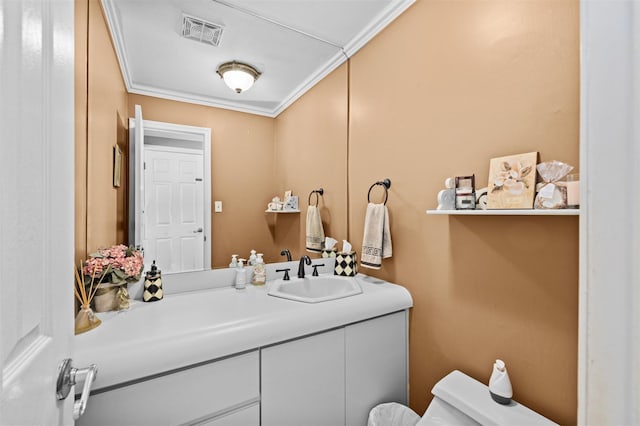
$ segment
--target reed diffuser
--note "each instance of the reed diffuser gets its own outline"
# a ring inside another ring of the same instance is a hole
[[[95,328],[101,324],[101,320],[94,313],[90,306],[92,300],[101,284],[103,279],[106,274],[102,274],[96,283],[96,273],[92,273],[90,282],[87,284],[84,273],[77,272],[82,269],[82,261],[79,269],[74,267],[76,283],[74,287],[75,296],[80,304],[80,309],[77,314],[75,320],[75,335],[80,334]],[[105,271],[109,272],[110,264]]]

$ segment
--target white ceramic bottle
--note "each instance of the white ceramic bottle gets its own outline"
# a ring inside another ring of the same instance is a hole
[[[501,404],[508,405],[511,401],[513,394],[512,387],[505,364],[501,359],[497,359],[493,365],[493,369],[489,383],[489,388],[490,394],[493,400]]]
[[[246,270],[244,267],[243,263],[246,259],[239,259],[238,261],[238,265],[236,269],[236,273],[235,288],[239,290],[245,289],[246,287]]]
[[[253,266],[256,264],[257,258],[256,254],[256,250],[251,250],[249,260],[247,264],[249,266]]]

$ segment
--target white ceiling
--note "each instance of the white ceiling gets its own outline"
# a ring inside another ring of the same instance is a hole
[[[357,51],[390,22],[412,4],[415,0],[102,0],[125,82],[129,92],[207,105],[274,117]],[[262,74],[254,86],[246,92],[238,94],[229,89],[215,72],[219,64],[234,60],[254,65]],[[223,33],[218,47],[183,38],[180,33],[183,13],[223,26]]]

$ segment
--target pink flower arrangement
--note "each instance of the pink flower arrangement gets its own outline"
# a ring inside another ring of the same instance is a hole
[[[109,248],[99,250],[95,253],[91,254],[89,259],[84,263],[83,272],[86,276],[92,277],[101,278],[103,282],[110,282],[116,284],[123,284],[129,282],[135,282],[139,280],[143,271],[144,265],[142,253],[133,247],[128,247],[124,245],[115,245]]]

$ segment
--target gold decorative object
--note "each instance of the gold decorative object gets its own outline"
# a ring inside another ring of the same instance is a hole
[[[102,275],[96,284],[95,279],[95,274],[91,275],[91,280],[87,288],[87,284],[85,280],[85,275],[77,272],[82,269],[82,261],[78,269],[74,267],[75,277],[74,293],[76,298],[80,303],[81,308],[76,315],[75,322],[75,334],[80,334],[95,328],[101,324],[101,320],[97,317],[91,308],[90,305],[100,286],[103,277]]]
[[[118,310],[119,305],[117,296],[118,286],[114,285],[110,283],[106,283],[99,288],[94,298],[94,307],[96,312],[106,312]]]
[[[87,305],[81,305],[81,308],[78,312],[75,319],[75,335],[80,334],[95,328],[101,324],[101,320],[97,317],[91,308]]]

